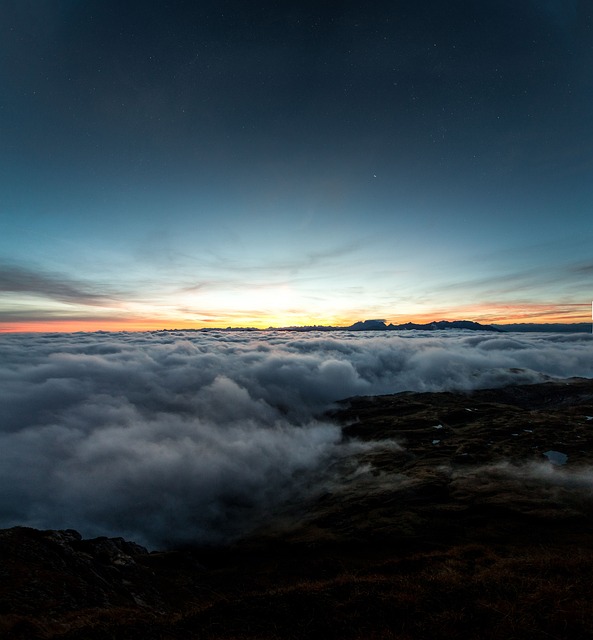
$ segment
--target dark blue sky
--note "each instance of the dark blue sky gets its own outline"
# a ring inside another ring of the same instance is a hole
[[[53,326],[113,326],[294,323],[359,319],[359,314],[389,318],[458,315],[479,319],[576,318],[589,312],[593,266],[593,180],[593,3],[568,0],[347,2],[197,2],[14,0],[0,6],[0,291],[0,321],[8,328],[53,322]]]

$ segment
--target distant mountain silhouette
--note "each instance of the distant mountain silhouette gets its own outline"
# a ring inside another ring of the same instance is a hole
[[[467,320],[457,320],[451,321],[443,320],[422,324],[410,322],[399,324],[386,324],[384,319],[370,319],[356,322],[349,326],[339,326],[317,325],[277,327],[270,326],[266,330],[252,327],[211,327],[196,329],[163,329],[164,332],[175,331],[197,331],[201,332],[222,331],[228,332],[273,331],[308,332],[312,331],[321,332],[348,331],[403,331],[418,330],[422,331],[443,330],[464,330],[498,332],[533,332],[537,331],[560,332],[591,332],[591,323],[555,324],[528,324],[487,325]]]
[[[384,320],[380,319],[371,320],[359,321],[348,327],[345,328],[352,331],[386,330],[393,325],[389,325],[389,327],[385,324]]]
[[[474,330],[499,332],[499,329],[490,325],[483,325],[479,323],[465,320],[453,321],[435,321],[425,324],[419,324],[410,322],[397,325],[392,324],[386,325],[384,320],[365,320],[353,324],[345,329],[353,331],[375,331],[379,330],[394,331],[421,330],[425,331],[430,330],[438,330],[459,329]]]

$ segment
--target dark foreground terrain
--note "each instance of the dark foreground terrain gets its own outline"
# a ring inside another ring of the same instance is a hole
[[[123,538],[84,540],[74,531],[41,531],[19,528],[0,531],[0,638],[122,639],[126,638],[183,639],[398,638],[593,638],[593,380],[574,380],[461,394],[406,394],[350,400],[333,416],[344,424],[344,437],[363,441],[349,457],[338,462],[323,485],[327,488],[308,503],[287,508],[268,528],[229,548],[150,553]]]

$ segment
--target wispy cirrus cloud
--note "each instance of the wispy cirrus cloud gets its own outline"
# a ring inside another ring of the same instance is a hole
[[[589,275],[593,274],[593,263],[581,263],[572,267],[572,272],[581,275],[585,275],[589,276]]]
[[[0,264],[0,292],[40,296],[64,303],[95,306],[102,306],[108,303],[116,303],[116,297],[113,293],[102,290],[95,284],[87,284],[67,276],[12,264]]]
[[[229,251],[211,250],[199,256],[183,255],[177,257],[183,262],[182,271],[193,270],[206,274],[203,279],[205,285],[214,285],[236,279],[237,274],[246,275],[250,278],[264,278],[268,281],[293,281],[299,279],[319,278],[350,264],[355,256],[359,257],[358,264],[360,264],[361,254],[368,248],[373,238],[365,237],[350,242],[341,244],[322,250],[304,250],[293,257],[281,259],[268,255],[260,255],[256,258]],[[181,262],[175,267],[179,269]],[[217,275],[209,278],[209,274]]]
[[[593,264],[576,262],[557,265],[538,265],[517,269],[503,269],[497,268],[496,272],[488,272],[488,269],[478,270],[474,276],[444,279],[438,286],[439,291],[451,295],[477,295],[482,299],[489,299],[494,301],[506,299],[509,304],[518,300],[528,302],[555,300],[559,302],[569,302],[566,298],[567,294],[576,302],[575,296],[584,291],[585,280],[593,271]]]

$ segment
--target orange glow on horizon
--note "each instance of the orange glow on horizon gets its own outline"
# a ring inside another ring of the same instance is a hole
[[[30,332],[45,333],[67,333],[104,331],[109,332],[130,331],[128,332],[151,331],[162,329],[192,329],[197,328],[194,323],[174,322],[160,322],[148,319],[140,319],[127,321],[98,321],[64,320],[9,323],[0,326],[0,333],[26,333]]]
[[[470,320],[484,324],[497,324],[501,325],[527,323],[543,324],[550,323],[570,324],[577,323],[591,323],[591,304],[542,304],[528,303],[524,305],[511,305],[504,303],[484,303],[468,306],[445,309],[436,309],[430,312],[414,314],[412,318],[406,315],[391,316],[389,321],[395,324],[414,322],[421,324],[442,320]]]
[[[472,320],[481,324],[550,323],[570,324],[574,323],[591,322],[591,306],[587,304],[568,304],[562,305],[540,304],[513,305],[503,304],[480,304],[452,309],[436,309],[431,312],[384,316],[370,312],[357,311],[347,316],[327,316],[313,317],[302,314],[252,317],[225,317],[222,313],[207,320],[191,320],[185,319],[137,317],[130,318],[80,319],[65,319],[25,321],[0,324],[0,333],[35,332],[61,332],[65,333],[105,331],[153,331],[161,329],[200,329],[204,328],[249,327],[264,329],[271,327],[310,326],[328,326],[347,327],[355,322],[367,319],[384,317],[386,323],[400,324],[408,322],[423,324],[441,320]]]

